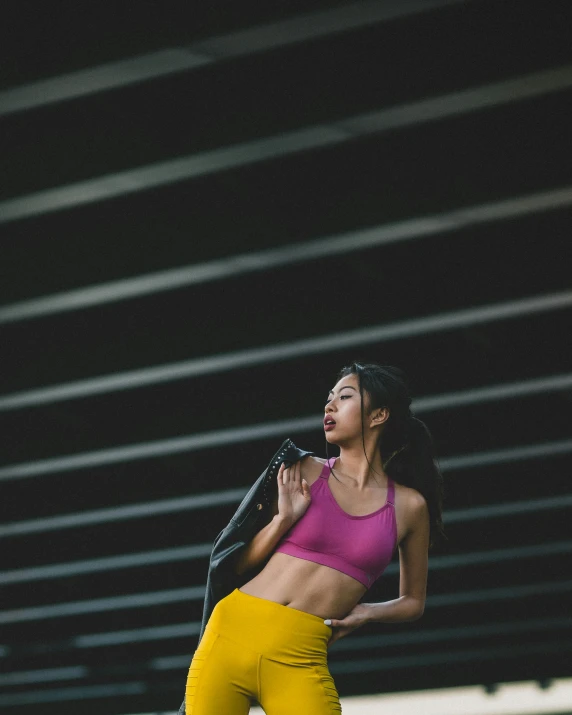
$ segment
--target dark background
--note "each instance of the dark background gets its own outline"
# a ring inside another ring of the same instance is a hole
[[[0,705],[4,713],[126,713],[175,710],[183,697],[187,666],[196,645],[210,545],[285,436],[323,457],[322,404],[339,368],[354,359],[399,365],[410,375],[416,410],[433,432],[446,484],[445,520],[448,538],[432,551],[426,612],[418,623],[365,627],[333,646],[329,663],[341,695],[536,679],[543,682],[571,673],[570,409],[572,405],[570,240],[572,189],[572,5],[564,0],[542,3],[511,0],[380,2],[3,3],[0,90],[0,322],[1,518]],[[371,594],[379,600],[396,597],[399,577],[394,563]],[[168,270],[189,268],[180,279]]]

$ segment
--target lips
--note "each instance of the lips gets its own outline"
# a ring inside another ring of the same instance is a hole
[[[324,427],[325,431],[329,431],[335,427],[336,425],[335,421],[330,417],[326,417],[324,420]]]

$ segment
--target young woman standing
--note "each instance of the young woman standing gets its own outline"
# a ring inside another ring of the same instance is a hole
[[[320,459],[309,455],[290,467],[280,466],[272,518],[236,556],[235,570],[240,575],[268,560],[260,572],[216,604],[195,654],[187,677],[186,715],[245,715],[256,700],[268,715],[328,715],[341,712],[337,690],[327,664],[327,647],[366,623],[412,621],[422,616],[426,594],[428,551],[432,538],[441,530],[442,478],[434,459],[431,435],[424,424],[410,413],[411,400],[402,371],[390,366],[354,363],[342,369],[326,400],[324,423],[327,455],[330,444],[339,447],[339,457]],[[399,598],[381,603],[360,603],[361,598],[385,569],[397,548],[399,552],[400,578]]]

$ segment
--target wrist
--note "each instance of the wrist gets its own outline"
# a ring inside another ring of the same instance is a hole
[[[370,602],[361,604],[366,607],[365,615],[366,623],[373,623],[381,624],[394,621],[395,619],[395,614],[392,615],[392,610],[390,602]]]
[[[272,520],[276,525],[280,531],[284,532],[288,531],[295,522],[295,519],[292,517],[287,517],[276,513]]]
[[[363,605],[367,610],[364,611],[365,615],[365,623],[371,623],[378,622],[379,618],[379,613],[376,608],[377,604],[369,603],[364,603],[360,605]]]

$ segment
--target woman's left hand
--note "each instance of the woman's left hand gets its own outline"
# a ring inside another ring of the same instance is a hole
[[[338,639],[344,637],[369,621],[370,611],[369,607],[364,604],[358,604],[342,619],[329,619],[329,624],[333,630],[327,645],[330,646]]]

